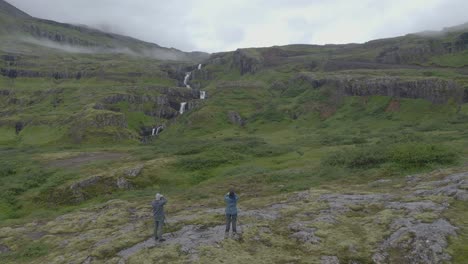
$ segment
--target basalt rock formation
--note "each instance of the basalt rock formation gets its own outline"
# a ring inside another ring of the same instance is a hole
[[[254,56],[247,51],[246,50],[238,49],[233,54],[232,67],[238,69],[242,75],[249,73],[256,73],[262,66],[263,61],[262,57],[258,57]]]
[[[452,101],[459,103],[463,103],[464,92],[464,88],[459,85],[454,81],[435,78],[419,79],[404,79],[396,77],[381,77],[377,78],[341,76],[324,78],[317,78],[309,74],[299,74],[291,79],[288,84],[307,85],[313,89],[318,89],[325,86],[336,91],[339,95],[346,96],[389,96],[397,98],[424,99],[436,104],[445,103]],[[279,83],[275,83],[273,88],[278,89],[284,88],[286,84]]]

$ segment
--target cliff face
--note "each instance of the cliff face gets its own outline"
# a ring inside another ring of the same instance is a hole
[[[243,75],[249,73],[256,73],[262,66],[263,62],[263,58],[259,56],[258,57],[251,54],[247,51],[246,50],[238,49],[233,54],[232,68],[235,68],[240,70],[241,75]]]
[[[389,96],[397,98],[424,99],[436,104],[446,103],[452,101],[459,103],[463,103],[464,92],[464,88],[457,84],[457,82],[434,78],[407,80],[395,77],[366,78],[348,77],[318,78],[305,74],[300,74],[289,81],[289,85],[308,83],[312,88],[320,88],[326,86],[334,88],[339,95],[346,96]]]
[[[24,25],[23,30],[31,35],[36,38],[41,39],[47,39],[51,41],[63,44],[67,44],[76,46],[91,47],[96,46],[100,46],[98,42],[93,42],[77,37],[60,33],[60,32],[48,30],[42,27],[37,24],[31,22]],[[70,29],[71,28],[80,32],[79,27],[74,27],[70,25]]]
[[[422,40],[416,44],[405,46],[395,45],[390,47],[384,48],[376,58],[376,62],[391,64],[408,64],[425,61],[432,56],[434,56],[464,51],[468,49],[468,32],[464,32],[459,35],[452,41],[447,41],[440,39],[428,39]]]
[[[120,111],[116,105],[117,103],[124,102],[128,103],[130,109],[136,111],[141,111],[150,116],[167,119],[171,119],[177,116],[182,102],[187,102],[187,110],[191,110],[197,106],[192,101],[200,99],[200,91],[193,89],[186,89],[184,88],[178,89],[163,87],[155,87],[151,90],[157,91],[161,94],[156,96],[149,95],[123,94],[115,94],[102,99],[101,103],[95,105],[95,109],[105,109],[113,111]],[[148,105],[145,107],[142,105]]]

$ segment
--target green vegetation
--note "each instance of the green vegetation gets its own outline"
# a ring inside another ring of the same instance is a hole
[[[384,208],[381,203],[353,204],[348,212],[337,217],[340,227],[321,221],[308,225],[316,230],[322,244],[299,245],[288,237],[290,231],[281,221],[307,220],[306,213],[318,214],[327,208],[318,195],[332,192],[345,193],[378,191],[399,194],[406,175],[447,168],[457,168],[468,161],[468,104],[460,98],[451,98],[446,102],[437,104],[421,98],[376,95],[349,96],[334,82],[321,85],[310,80],[333,79],[337,80],[398,77],[403,80],[453,80],[461,87],[468,87],[466,50],[443,54],[411,54],[427,43],[457,43],[461,33],[447,33],[436,41],[415,35],[371,42],[361,45],[338,45],[316,46],[302,45],[242,50],[246,60],[256,64],[243,74],[232,53],[216,54],[195,72],[191,84],[208,92],[208,99],[202,101],[188,89],[177,87],[186,70],[194,68],[197,60],[188,54],[184,63],[124,54],[96,53],[70,53],[17,39],[4,33],[13,30],[0,25],[0,67],[3,71],[14,69],[20,76],[4,74],[0,79],[0,242],[12,247],[5,257],[6,263],[61,261],[61,255],[83,261],[90,256],[104,262],[123,249],[145,240],[151,232],[150,220],[144,213],[156,190],[170,197],[169,212],[178,215],[203,213],[195,208],[214,208],[223,206],[220,196],[231,186],[240,191],[244,207],[254,209],[291,199],[296,191],[313,190],[314,199],[296,201],[284,208],[284,219],[268,221],[248,220],[257,224],[246,232],[243,244],[228,240],[220,243],[221,247],[203,247],[199,256],[202,261],[221,261],[227,256],[224,247],[239,251],[233,259],[246,262],[253,258],[282,263],[299,263],[303,258],[315,264],[321,255],[338,255],[343,263],[354,261],[367,263],[381,241],[387,237],[389,223],[404,212]],[[449,249],[456,263],[466,262],[466,203],[456,202],[444,214],[455,225],[461,226],[459,237],[451,238]],[[17,25],[35,25],[48,32],[56,31],[63,35],[108,47],[114,42],[103,34],[22,18]],[[143,261],[185,261],[187,257],[178,246],[169,245],[165,250],[158,249],[142,251],[130,259],[136,263]],[[177,231],[185,224],[200,225],[206,229],[223,221],[218,213],[179,222],[170,228]],[[33,228],[35,223],[46,223],[47,234],[25,235],[19,226]],[[415,219],[429,224],[440,215],[424,211],[414,215]],[[139,50],[154,46],[150,44],[116,37],[130,47]],[[143,136],[145,130],[158,125],[166,125],[158,137]],[[182,115],[178,114],[180,102],[189,102],[191,108]],[[0,22],[15,23],[14,18],[0,14]],[[71,237],[70,247],[64,246],[60,235]],[[389,186],[373,183],[382,179],[390,181]],[[397,55],[389,52],[396,44],[400,48]],[[398,55],[401,65],[391,62]],[[78,238],[85,231],[92,236]],[[128,236],[120,228],[133,231]],[[21,233],[14,242],[8,239]],[[444,93],[442,88],[431,93]],[[135,175],[128,172],[140,168]]]

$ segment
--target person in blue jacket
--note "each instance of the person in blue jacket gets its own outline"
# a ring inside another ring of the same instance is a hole
[[[237,233],[236,227],[237,217],[237,201],[239,200],[239,196],[235,193],[233,189],[231,189],[224,197],[224,198],[226,205],[226,211],[225,209],[226,217],[226,227],[225,231],[226,233],[226,237],[229,233],[229,231],[232,223],[232,230],[233,234]]]

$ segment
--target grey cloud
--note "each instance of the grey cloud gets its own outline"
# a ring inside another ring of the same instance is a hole
[[[87,25],[115,33],[127,35],[167,47],[172,47],[187,51],[197,50],[214,52],[241,47],[276,45],[286,43],[306,43],[313,44],[363,42],[377,38],[389,37],[427,30],[439,30],[445,27],[467,22],[468,0],[397,0],[391,1],[369,0],[332,0],[328,1],[310,0],[238,0],[234,1],[204,0],[182,0],[178,1],[152,0],[6,0],[34,16],[63,22]]]

